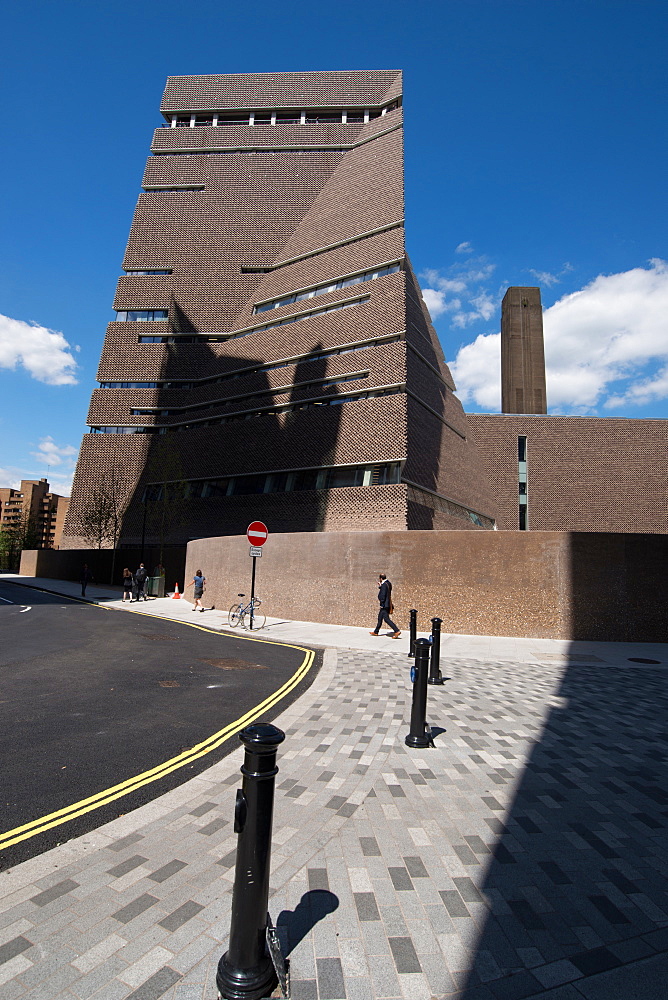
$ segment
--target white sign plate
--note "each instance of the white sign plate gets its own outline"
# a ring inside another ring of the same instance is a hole
[[[251,545],[249,549],[249,555],[252,557],[262,557],[262,548],[258,546],[253,546]]]

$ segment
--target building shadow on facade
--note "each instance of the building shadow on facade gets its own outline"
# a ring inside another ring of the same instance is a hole
[[[666,664],[642,666],[608,661],[587,651],[585,643],[572,643],[562,662],[519,666],[515,701],[506,707],[501,703],[493,725],[509,767],[489,768],[490,794],[482,799],[488,811],[483,821],[497,837],[479,894],[470,879],[454,880],[460,893],[447,896],[453,919],[464,916],[475,918],[479,931],[476,955],[463,985],[462,1000],[487,1000],[494,997],[532,997],[546,988],[609,969],[666,948],[658,939],[668,919],[668,873],[664,864],[668,814],[668,789],[665,760],[668,744],[666,725]],[[527,732],[539,725],[507,815],[494,793],[494,786],[513,783],[512,766],[523,754]],[[467,849],[480,855],[469,863],[483,863],[481,838],[471,837]],[[488,753],[499,754],[495,738],[485,741]],[[536,698],[545,706],[544,723],[536,710]]]
[[[171,344],[159,380],[164,385],[157,392],[157,410],[163,414],[184,405],[184,391],[168,386],[172,379],[184,382],[187,370],[216,373],[220,381],[193,385],[188,391],[188,406],[195,405],[192,425],[162,434],[151,433],[141,473],[124,516],[121,545],[179,546],[196,537],[243,534],[252,518],[266,521],[272,531],[319,531],[324,527],[328,501],[327,477],[323,470],[334,461],[340,426],[340,407],[331,403],[339,395],[334,384],[326,382],[327,366],[319,341],[284,379],[274,377],[272,387],[266,368],[266,358],[217,356],[205,342],[194,344]],[[188,365],[187,353],[195,347],[198,356]]]

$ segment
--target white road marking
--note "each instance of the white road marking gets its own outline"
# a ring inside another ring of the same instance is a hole
[[[24,613],[27,611],[28,611],[32,610],[32,606],[23,606],[20,611],[19,613]]]

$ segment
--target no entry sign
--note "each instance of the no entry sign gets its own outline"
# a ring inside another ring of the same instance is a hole
[[[249,543],[253,546],[261,546],[266,542],[268,535],[268,528],[262,521],[253,521],[248,527],[246,532]]]

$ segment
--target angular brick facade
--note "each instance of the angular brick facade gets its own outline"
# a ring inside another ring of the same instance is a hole
[[[122,539],[127,545],[156,535],[156,511],[170,494],[180,513],[169,512],[168,540],[243,532],[252,514],[279,531],[494,527],[495,507],[437,338],[404,249],[402,74],[394,71],[177,76],[168,80],[162,106],[165,125],[155,131],[115,299],[117,320],[109,324],[88,417],[92,432],[85,436],[76,472],[66,530],[70,546],[84,545],[78,521],[98,483],[112,468],[127,501]]]

